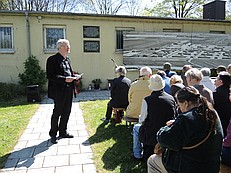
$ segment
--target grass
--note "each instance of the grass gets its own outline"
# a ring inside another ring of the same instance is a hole
[[[132,131],[132,127],[126,126],[124,121],[122,124],[118,124],[110,123],[106,125],[100,119],[105,116],[106,108],[108,100],[99,100],[95,101],[80,102],[81,109],[83,110],[83,114],[89,135],[89,141],[94,154],[94,162],[97,168],[97,171],[101,173],[131,173],[129,172],[136,173],[146,173],[145,163],[143,163],[131,160],[130,156],[132,152],[132,137],[131,133]]]
[[[37,109],[39,105],[40,104],[27,103],[25,97],[23,98],[18,98],[12,101],[8,102],[0,102],[0,154],[0,168],[2,168],[11,151],[12,151],[18,140],[28,123],[30,118],[34,114]]]

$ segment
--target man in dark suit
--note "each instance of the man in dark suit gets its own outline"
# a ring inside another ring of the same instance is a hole
[[[57,43],[57,47],[58,51],[55,55],[51,56],[47,59],[46,67],[46,71],[48,80],[48,97],[54,99],[54,106],[53,113],[51,117],[51,128],[49,132],[50,137],[53,144],[57,144],[57,140],[56,136],[58,131],[61,138],[72,138],[74,137],[67,132],[67,125],[71,111],[73,94],[74,92],[74,80],[80,78],[80,76],[74,76],[73,72],[71,67],[69,58],[67,56],[70,51],[70,45],[68,40],[64,39],[60,39]]]
[[[111,100],[108,102],[107,107],[106,115],[104,116],[107,118],[102,118],[103,122],[104,120],[106,124],[107,123],[110,121],[113,107],[116,108],[124,108],[126,109],[129,103],[128,100],[128,92],[130,87],[131,81],[131,80],[126,77],[125,78],[126,72],[126,70],[124,66],[118,66],[115,70],[115,72],[117,76],[117,78],[114,78],[112,82],[111,91]]]
[[[213,93],[214,103],[214,107],[218,114],[220,118],[223,129],[224,137],[227,135],[227,128],[229,124],[231,116],[231,103],[229,99],[230,90],[231,80],[231,75],[227,72],[225,72],[223,71],[219,73],[215,80],[216,91],[214,92]]]

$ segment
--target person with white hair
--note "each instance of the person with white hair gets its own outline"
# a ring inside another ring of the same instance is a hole
[[[229,74],[231,75],[231,65],[230,63],[227,67],[227,69],[226,69]]]
[[[142,101],[144,97],[145,97],[151,94],[152,91],[148,88],[149,83],[148,81],[151,75],[152,75],[152,71],[151,68],[147,67],[142,67],[139,71],[139,76],[138,80],[137,80],[131,84],[131,86],[129,90],[128,97],[129,104],[126,111],[126,117],[132,118],[136,118],[138,119],[140,114]]]
[[[114,78],[111,84],[111,89],[110,94],[111,92],[111,98],[107,105],[107,109],[105,117],[105,118],[100,119],[102,120],[106,123],[110,123],[109,122],[111,118],[113,108],[124,108],[126,109],[129,103],[128,100],[128,92],[130,87],[131,81],[131,80],[126,77],[126,72],[127,74],[126,68],[123,66],[117,66],[115,70],[116,78]]]
[[[74,88],[74,81],[80,78],[80,74],[78,77],[74,75],[71,67],[69,58],[68,57],[68,53],[70,53],[70,42],[66,39],[59,39],[57,42],[58,53],[49,57],[46,64],[46,70],[48,81],[48,97],[54,100],[54,106],[53,113],[51,117],[51,127],[49,133],[51,139],[51,143],[55,144],[58,142],[56,136],[59,131],[59,137],[64,138],[71,138],[75,137],[67,132],[67,125],[69,118],[71,110],[72,104],[73,93],[76,94]]]
[[[206,97],[209,102],[213,104],[214,104],[213,93],[211,90],[204,85],[202,84],[200,84],[201,79],[202,81],[203,76],[200,70],[196,68],[192,68],[188,70],[185,74],[188,86],[193,86],[199,91],[202,96]]]
[[[164,91],[165,82],[160,75],[155,74],[150,77],[149,84],[149,89],[153,91],[149,96],[145,97],[142,102],[141,113],[139,119],[139,123],[134,125],[133,130],[133,150],[132,159],[137,160],[141,160],[141,157],[146,162],[150,155],[154,154],[154,147],[157,143],[155,135],[160,128],[165,125],[165,123],[175,117],[176,109],[176,103],[173,97]],[[143,156],[142,153],[142,144],[143,146]]]
[[[201,79],[200,84],[205,86],[211,90],[213,93],[215,90],[215,86],[213,82],[210,77],[211,73],[211,70],[210,69],[205,67],[206,68],[203,68],[200,70],[203,76],[202,81]]]

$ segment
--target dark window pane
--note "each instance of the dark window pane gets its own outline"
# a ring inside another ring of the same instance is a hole
[[[116,30],[116,49],[118,50],[122,50],[123,48],[123,31],[121,30]]]

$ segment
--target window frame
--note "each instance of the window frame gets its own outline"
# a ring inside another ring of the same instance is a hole
[[[59,26],[50,25],[47,25],[43,26],[43,38],[44,42],[43,40],[44,46],[43,45],[44,51],[44,53],[53,53],[57,52],[57,50],[56,46],[53,48],[47,48],[47,29],[62,29],[63,31],[63,38],[59,38],[62,39],[66,39],[66,26],[59,25]]]
[[[14,53],[15,52],[14,45],[14,30],[13,25],[6,25],[2,24],[4,25],[0,25],[0,28],[10,28],[11,30],[11,48],[1,48],[0,46],[0,53]]]
[[[115,30],[115,52],[117,53],[121,53],[123,52],[124,44],[123,46],[124,42],[123,40],[124,34],[124,32],[135,31],[135,27],[121,27],[123,28],[119,27],[116,27]],[[121,43],[118,43],[118,42],[117,38],[118,40],[117,32],[122,32],[122,35],[121,33],[122,37],[121,36],[120,40]],[[122,43],[122,48],[120,48],[119,49],[118,44],[121,44]]]

